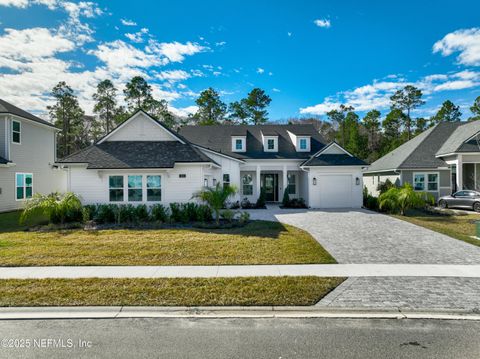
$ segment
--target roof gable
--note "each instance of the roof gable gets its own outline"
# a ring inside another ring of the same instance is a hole
[[[140,110],[133,115],[100,140],[97,144],[100,144],[106,141],[177,141],[182,143],[186,143],[172,131],[142,110]]]
[[[471,151],[476,152],[480,151],[475,141],[474,137],[480,132],[480,121],[470,121],[472,122],[463,123],[459,126],[456,129],[451,135],[443,144],[440,148],[436,153],[437,157],[438,156],[444,155],[456,152],[464,152]],[[474,140],[473,142],[470,140]]]
[[[11,114],[31,121],[44,125],[51,127],[56,129],[56,127],[52,124],[34,115],[15,106],[1,99],[0,100],[0,114]]]

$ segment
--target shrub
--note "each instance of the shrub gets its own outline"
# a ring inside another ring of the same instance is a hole
[[[288,192],[288,188],[289,187],[285,188],[283,197],[282,201],[282,205],[285,207],[288,207],[290,200],[289,194]]]
[[[368,209],[377,211],[379,209],[378,198],[368,194],[366,198],[364,200],[364,207]]]
[[[394,184],[388,179],[387,178],[385,182],[380,182],[377,187],[377,191],[379,191],[380,195],[387,192],[389,189],[394,188],[399,188]]]
[[[398,212],[402,215],[405,215],[407,210],[413,208],[420,208],[424,207],[428,204],[433,204],[434,200],[433,196],[424,192],[416,192],[410,184],[406,183],[403,187],[393,187],[379,196],[379,208],[394,213]]]
[[[250,209],[255,208],[255,205],[251,203],[248,199],[249,198],[244,198],[241,203],[241,208],[244,209]]]
[[[70,222],[82,222],[82,207],[80,199],[74,193],[68,192],[64,194],[56,193],[52,193],[48,195],[34,194],[32,198],[26,201],[25,209],[23,211],[20,217],[20,223],[25,223],[30,218],[39,214],[41,214],[47,217],[50,223],[58,224],[62,224]]]
[[[168,208],[161,204],[156,204],[151,207],[151,216],[154,221],[158,221],[164,223],[168,222],[170,218],[170,216]]]
[[[189,219],[188,214],[184,209],[184,206],[180,203],[170,203],[171,216],[171,220],[174,222],[184,223],[188,223]]]
[[[228,209],[226,209],[222,211],[220,215],[222,219],[223,219],[230,223],[233,221],[236,214],[236,212]]]
[[[239,218],[239,222],[243,224],[244,223],[248,222],[250,219],[250,214],[247,212],[241,212]]]
[[[148,222],[150,219],[147,206],[144,204],[140,204],[135,207],[135,217],[134,221],[137,222]]]
[[[213,215],[212,210],[209,206],[205,205],[198,205],[197,208],[197,216],[196,220],[200,222],[211,222],[213,219]]]
[[[96,206],[96,211],[93,220],[99,223],[115,223],[116,221],[116,217],[115,217],[117,205],[111,204],[100,204]]]
[[[261,188],[260,194],[257,200],[255,207],[258,208],[265,208],[266,204],[266,196],[264,188]]]
[[[241,205],[239,201],[238,201],[231,203],[227,203],[227,204],[226,208],[233,209],[240,209],[241,207]]]
[[[290,201],[288,205],[289,208],[307,208],[305,201],[303,198],[295,198],[291,200]]]
[[[193,196],[205,202],[206,202],[215,214],[215,220],[218,226],[220,217],[220,210],[225,207],[227,200],[237,192],[235,187],[229,185],[223,186],[219,183],[214,187],[205,188]]]
[[[85,216],[83,221],[94,220],[97,214],[98,208],[98,206],[96,205],[85,205],[83,208],[84,217],[86,213],[87,215],[88,213],[88,218],[85,219]]]

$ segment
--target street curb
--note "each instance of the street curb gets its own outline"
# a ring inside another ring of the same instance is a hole
[[[162,318],[222,319],[233,318],[315,318],[360,319],[425,319],[448,320],[469,320],[480,321],[480,313],[466,310],[421,310],[383,309],[333,308],[303,307],[275,307],[271,306],[261,307],[118,307],[12,307],[0,308],[0,320],[77,319]]]

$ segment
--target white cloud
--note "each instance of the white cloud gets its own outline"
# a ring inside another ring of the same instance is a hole
[[[275,92],[281,92],[281,90],[277,88],[273,88],[272,91]]]
[[[226,41],[219,41],[221,42],[216,42],[215,45],[218,46],[222,46],[226,45]]]
[[[470,80],[457,80],[455,81],[449,81],[434,87],[434,91],[453,90],[457,90],[469,88],[479,85],[479,83],[476,83]]]
[[[259,74],[262,74],[266,71],[262,68],[257,68],[256,72]]]
[[[191,106],[190,106],[182,108],[176,108],[172,106],[169,106],[169,110],[174,114],[180,117],[188,117],[188,115],[196,113],[198,109],[198,106],[193,106],[195,105]]]
[[[0,6],[13,7],[24,8],[28,7],[29,3],[29,0],[0,0]]]
[[[196,43],[189,42],[185,43],[181,43],[176,41],[168,43],[160,43],[155,40],[150,40],[146,51],[155,54],[163,56],[166,58],[167,62],[182,62],[185,58],[185,56],[190,56],[203,51],[207,50],[207,48]]]
[[[122,25],[127,26],[136,26],[137,24],[137,23],[131,20],[125,19],[121,19],[121,21]]]
[[[185,80],[191,77],[191,75],[187,72],[183,70],[166,70],[168,71],[163,71],[158,74],[157,73],[157,78],[161,80],[167,81],[172,83],[180,81]]]
[[[290,37],[292,36],[292,32],[287,32],[287,36]]]
[[[439,52],[444,56],[449,56],[455,52],[459,52],[457,59],[458,63],[465,65],[480,66],[480,28],[473,28],[469,29],[461,29],[448,34],[442,39],[436,42],[433,47],[433,52],[435,53]]]
[[[130,40],[135,43],[141,43],[144,41],[143,36],[149,32],[150,31],[146,28],[142,28],[140,31],[133,33],[126,33],[125,36]]]
[[[316,19],[314,22],[315,25],[322,28],[329,28],[331,27],[331,23],[329,19]]]

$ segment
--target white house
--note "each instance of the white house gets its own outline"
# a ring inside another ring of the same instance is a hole
[[[64,172],[59,170],[55,165],[56,157],[56,146],[55,141],[57,130],[53,125],[5,101],[0,100],[0,212],[15,210],[22,207],[25,200],[29,198],[36,192],[42,193],[63,192],[66,188],[66,177]]]
[[[234,185],[239,189],[237,200],[246,198],[255,203],[263,187],[268,202],[280,202],[286,187],[291,197],[303,198],[310,207],[321,208],[349,207],[358,209],[362,204],[362,169],[366,164],[346,151],[336,143],[327,144],[312,125],[272,125],[250,126],[245,125],[189,126],[183,128],[177,133],[169,129],[143,111],[139,111],[94,145],[57,162],[66,172],[66,189],[80,195],[86,204],[101,203],[155,203],[186,202],[191,200],[194,193],[206,186],[214,186],[218,183]]]

